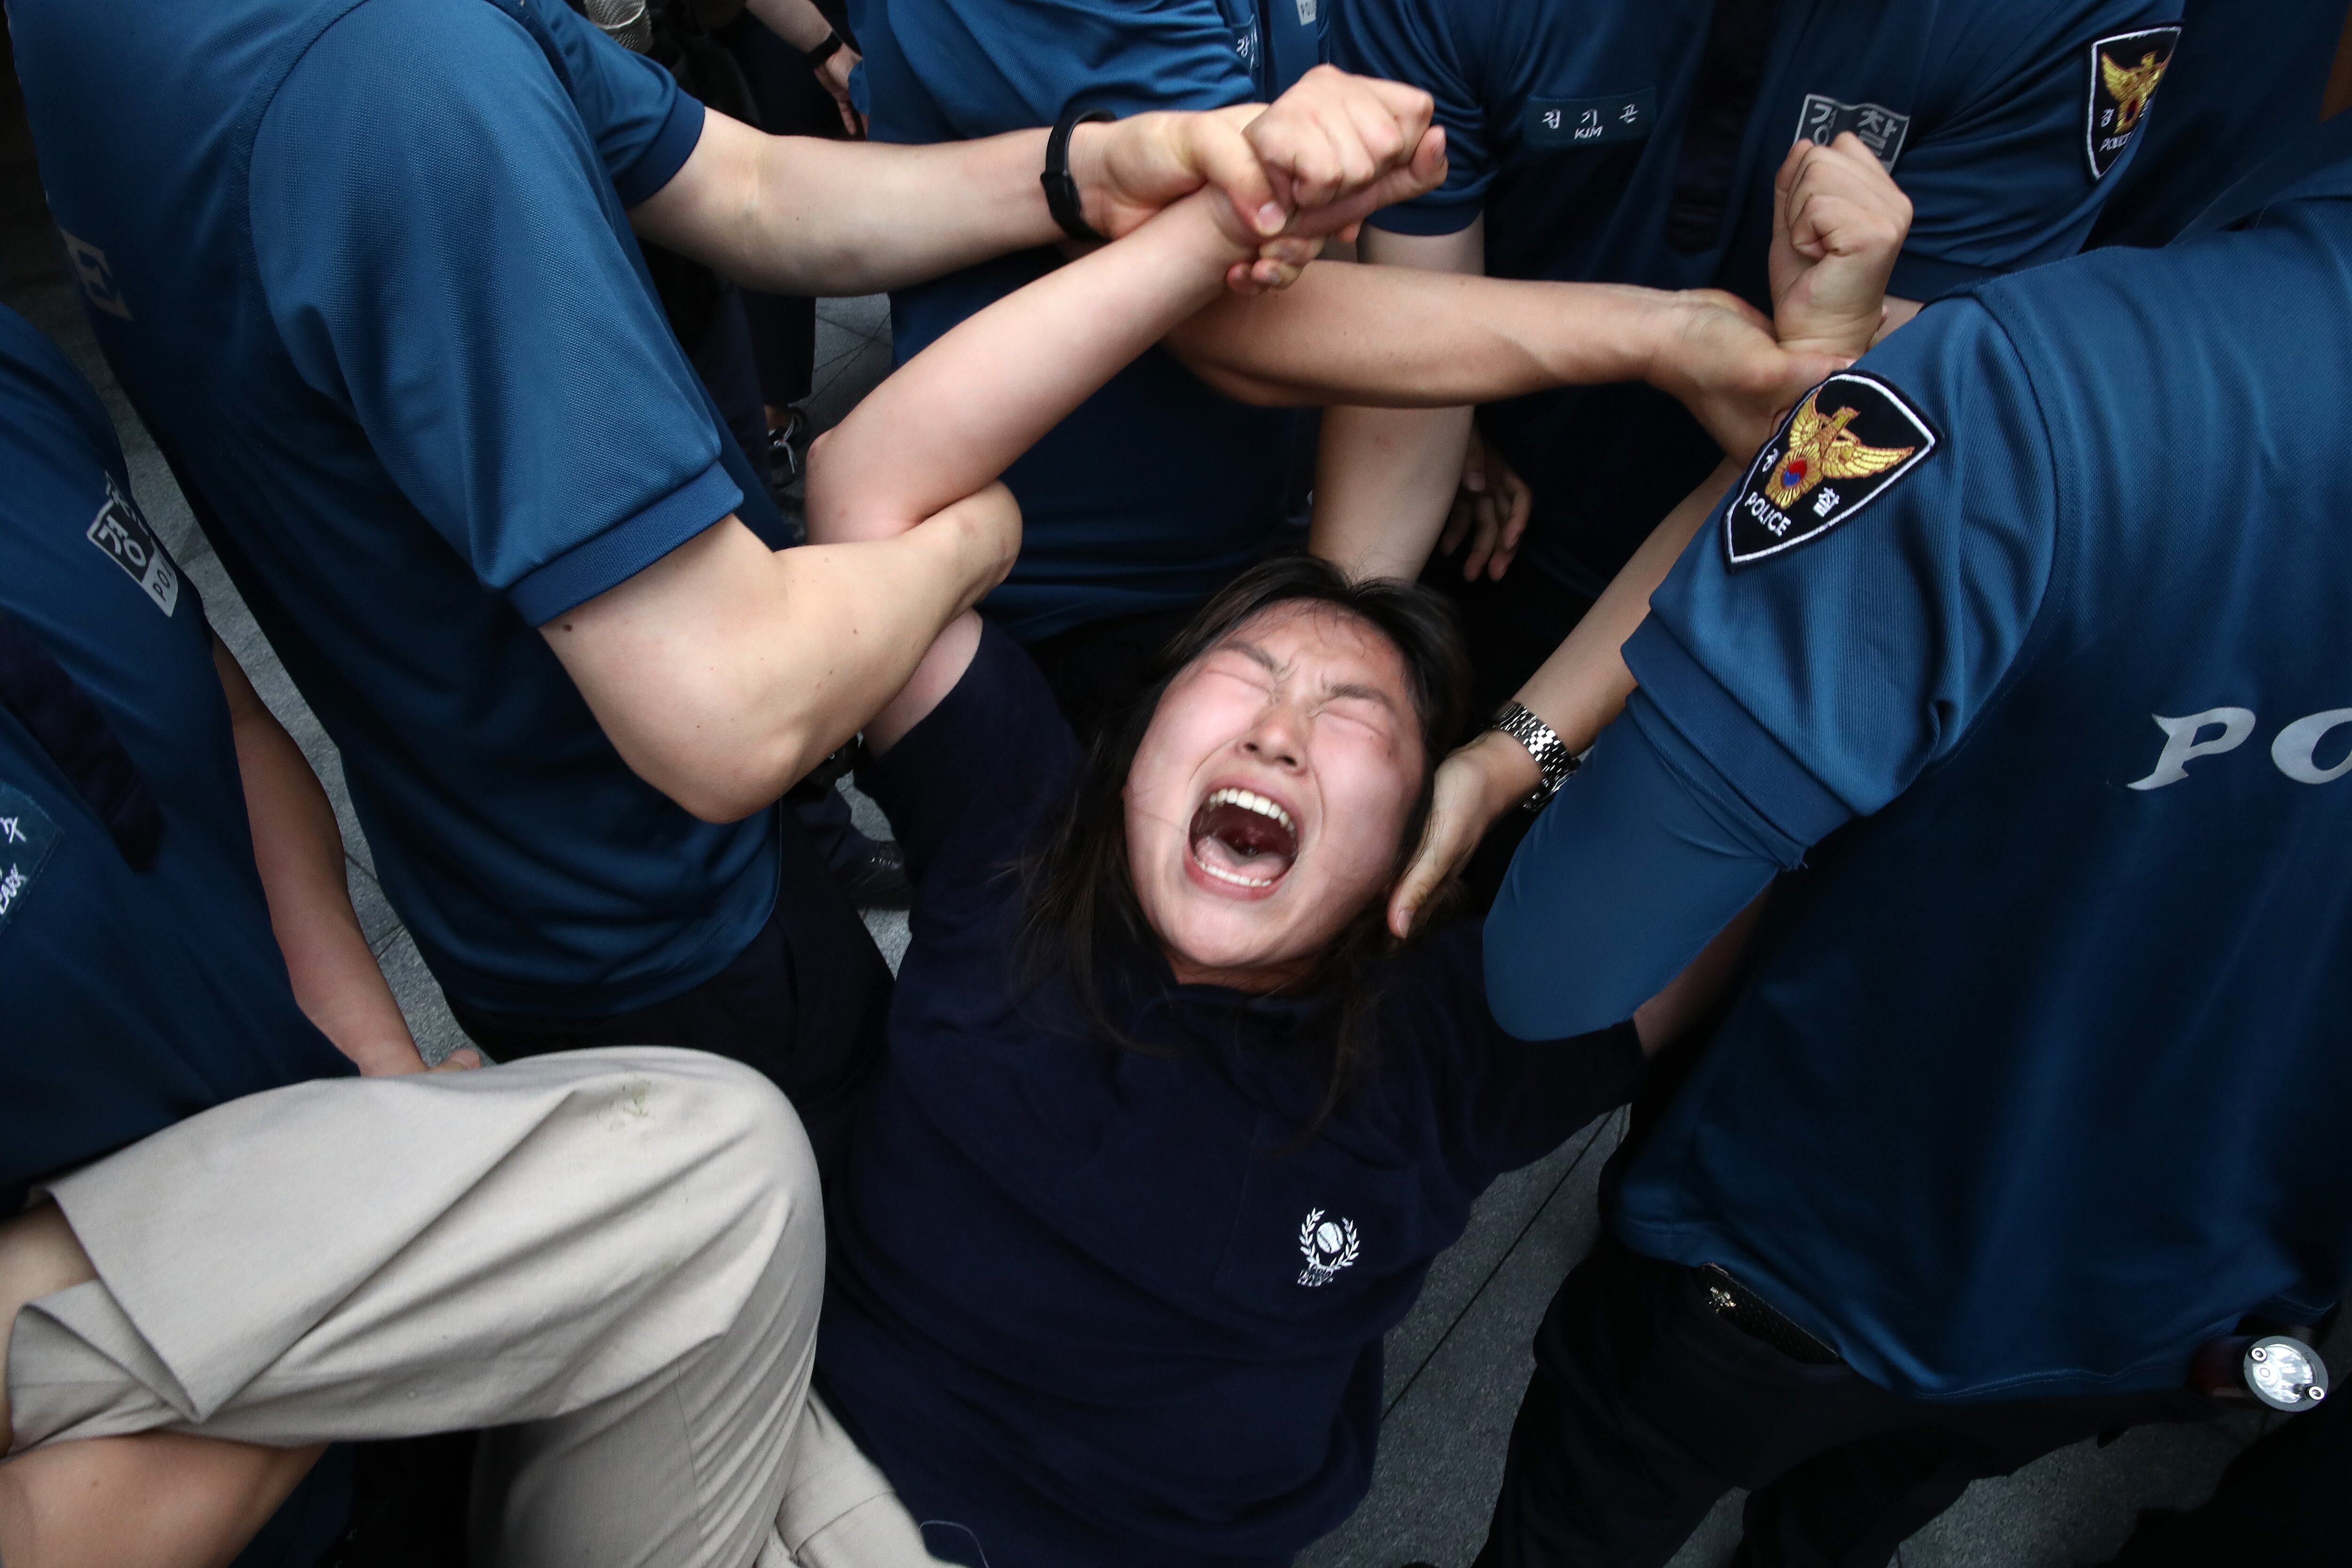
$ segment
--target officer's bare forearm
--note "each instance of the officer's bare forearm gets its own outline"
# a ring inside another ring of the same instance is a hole
[[[1622,654],[1622,644],[1647,615],[1650,596],[1742,468],[1741,460],[1728,459],[1658,527],[1563,643],[1517,694],[1516,698],[1551,727],[1572,752],[1582,752],[1622,711],[1636,683]],[[1409,868],[1390,899],[1389,928],[1401,937],[1411,931],[1431,895],[1463,866],[1494,823],[1527,798],[1541,781],[1538,767],[1525,746],[1500,731],[1487,730],[1448,757],[1439,770],[1428,828]],[[1660,1044],[1662,1016],[1654,1011],[1642,1035],[1646,1047]],[[1653,1003],[1658,1007],[1692,1000],[1693,993],[1672,986]]]
[[[1644,379],[1659,353],[1670,351],[1675,295],[1626,286],[1518,281],[1405,267],[1318,262],[1290,289],[1253,299],[1224,297],[1183,322],[1168,339],[1169,347],[1205,381],[1242,401],[1279,405],[1338,404],[1431,409],[1492,401],[1558,386]]]
[[[629,215],[640,236],[699,259],[748,287],[786,294],[858,295],[901,288],[1014,249],[1046,245],[1060,237],[1039,184],[1046,132],[1038,130],[928,147],[769,136],[712,110],[692,155],[670,182]],[[1087,127],[1073,148],[1074,162],[1084,156]]]
[[[1572,752],[1583,752],[1622,711],[1637,684],[1622,656],[1622,646],[1648,616],[1651,597],[1749,458],[1730,456],[1657,526],[1555,652],[1523,686],[1516,698],[1553,729]]]
[[[746,7],[772,31],[803,53],[823,41],[835,29],[811,0],[750,0]]]
[[[1439,537],[1459,484],[1471,434],[1473,411],[1468,405],[1420,409],[1401,409],[1344,405],[1327,409],[1320,429],[1309,542],[1311,552],[1333,563],[1357,579],[1417,577]]]
[[[541,627],[625,762],[692,815],[711,821],[737,821],[764,808],[849,738],[903,686],[939,632],[1004,576],[1018,533],[953,507],[896,538],[771,552],[731,516],[626,582]]]
[[[215,638],[213,656],[228,705],[257,870],[296,998],[306,1015],[342,1053],[371,1076],[421,1070],[425,1065],[351,904],[345,851],[331,805],[299,748],[262,702],[234,658]]]

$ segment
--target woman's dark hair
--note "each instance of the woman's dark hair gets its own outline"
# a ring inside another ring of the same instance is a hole
[[[1120,1046],[1139,1048],[1113,1016],[1106,994],[1113,964],[1158,944],[1137,899],[1128,858],[1123,792],[1132,763],[1160,700],[1175,676],[1250,619],[1280,605],[1318,605],[1373,628],[1398,651],[1405,667],[1425,760],[1421,785],[1401,837],[1391,882],[1407,867],[1426,819],[1436,766],[1462,734],[1469,708],[1469,666],[1454,610],[1442,597],[1415,584],[1391,579],[1355,584],[1328,562],[1305,555],[1282,555],[1259,563],[1230,583],[1158,656],[1148,688],[1094,740],[1059,829],[1024,866],[1025,912],[1022,946],[1025,985],[1058,976],[1067,984],[1092,1026]],[[1401,947],[1385,928],[1385,898],[1375,898],[1343,929],[1291,994],[1328,994],[1328,1090],[1318,1123],[1339,1104],[1351,1084],[1370,1067],[1385,960]]]

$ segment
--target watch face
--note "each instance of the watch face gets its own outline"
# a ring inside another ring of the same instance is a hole
[[[2246,1386],[2257,1398],[2274,1408],[2294,1413],[2311,1408],[2326,1396],[2327,1370],[2314,1351],[2298,1341],[2284,1336],[2266,1336],[2257,1340],[2246,1350],[2243,1365]]]

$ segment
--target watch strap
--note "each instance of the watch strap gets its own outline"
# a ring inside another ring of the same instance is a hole
[[[1075,102],[1065,109],[1049,133],[1041,181],[1050,213],[1066,235],[1076,241],[1101,244],[1106,238],[1086,222],[1080,194],[1069,170],[1069,143],[1076,127],[1083,123],[1112,121],[1116,117],[1108,109],[1086,108]]]
[[[821,67],[846,45],[837,30],[829,30],[826,37],[803,53],[805,61],[813,68]]]
[[[1524,804],[1527,810],[1538,811],[1581,764],[1581,756],[1570,752],[1558,733],[1524,705],[1513,700],[1501,709],[1489,727],[1515,739],[1538,765],[1540,781]]]

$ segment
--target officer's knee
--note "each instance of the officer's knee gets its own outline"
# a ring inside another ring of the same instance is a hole
[[[768,1078],[742,1063],[695,1051],[664,1051],[646,1076],[656,1081],[672,1077],[683,1090],[684,1112],[697,1142],[697,1183],[746,1199],[782,1196],[787,1204],[787,1229],[822,1231],[819,1178],[809,1139],[793,1105]]]

